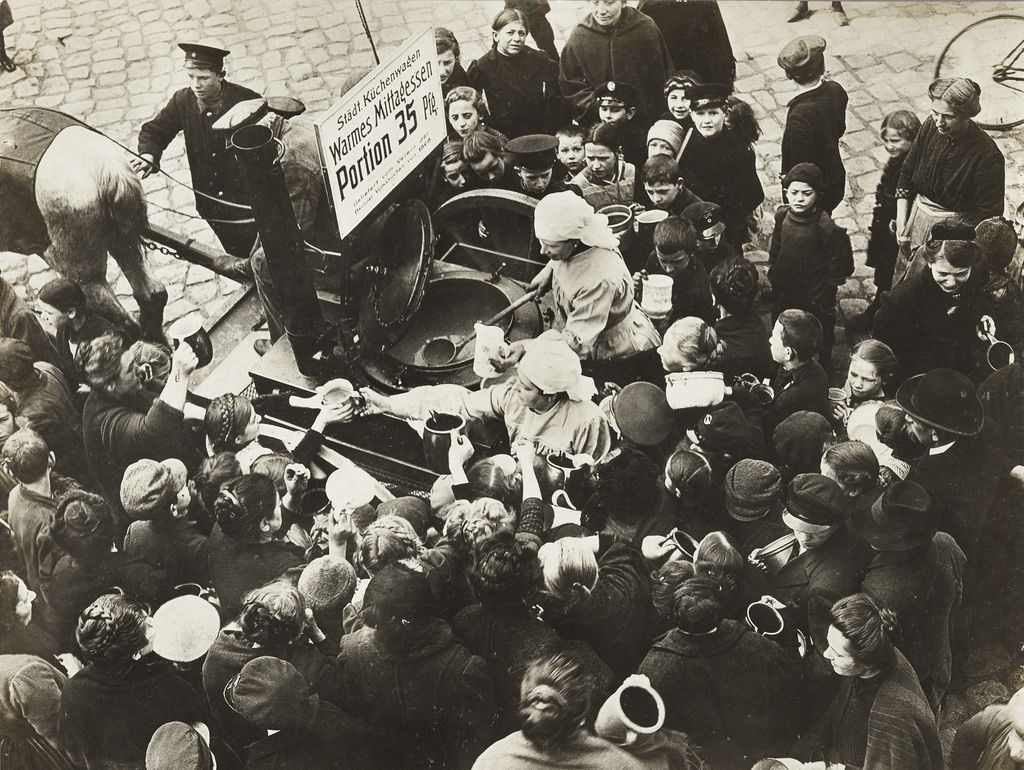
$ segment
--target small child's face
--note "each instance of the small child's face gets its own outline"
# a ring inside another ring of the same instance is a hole
[[[648,154],[648,158],[654,157],[658,155],[664,155],[675,158],[675,149],[668,143],[661,139],[656,138],[650,140],[647,145]]]
[[[631,118],[635,112],[635,108],[627,108],[624,104],[613,102],[611,103],[603,103],[599,105],[598,112],[600,122],[621,125]]]
[[[597,181],[604,181],[613,179],[617,164],[617,154],[614,149],[595,143],[587,143],[585,147],[586,161],[591,179]]]
[[[903,136],[895,130],[890,128],[887,128],[882,131],[881,138],[886,152],[892,157],[901,157],[906,155],[909,151],[913,143],[911,140]]]
[[[875,365],[857,356],[853,356],[850,361],[847,380],[851,393],[859,399],[869,398],[880,393],[883,385],[882,379]]]
[[[725,122],[725,111],[719,107],[703,109],[693,111],[693,119],[696,126],[701,135],[705,137],[710,137],[715,136],[722,132]]]
[[[440,81],[442,85],[446,84],[452,73],[457,62],[457,59],[453,51],[449,50],[437,54]]]
[[[673,117],[677,120],[685,119],[690,113],[690,100],[686,98],[685,91],[681,89],[676,89],[669,92],[666,98],[668,110]]]
[[[817,198],[817,192],[807,183],[794,181],[789,184],[786,189],[787,199],[791,209],[797,213],[805,213],[810,211],[814,208]]]
[[[578,174],[586,166],[584,144],[582,138],[572,137],[559,137],[558,142],[557,156],[559,160],[568,170],[574,174]]]
[[[653,184],[644,183],[644,188],[653,205],[657,208],[662,209],[667,209],[677,198],[681,191],[681,184],[660,183],[660,182]]]
[[[471,133],[479,128],[480,123],[479,114],[472,102],[465,100],[455,100],[449,106],[448,111],[449,119],[453,128],[461,138],[465,138]]]

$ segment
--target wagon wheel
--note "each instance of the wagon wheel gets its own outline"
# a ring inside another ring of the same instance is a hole
[[[525,281],[530,280],[546,262],[540,257],[539,244],[533,232],[533,216],[538,201],[524,194],[500,189],[486,189],[464,192],[448,200],[435,211],[432,218],[435,228],[440,234],[435,254],[441,260],[453,245],[461,244],[460,254],[449,257],[452,261],[487,272],[496,270],[503,262],[507,263],[503,275]],[[490,236],[486,239],[480,239],[478,225],[482,219]]]

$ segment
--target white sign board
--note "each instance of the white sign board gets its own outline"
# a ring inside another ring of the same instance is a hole
[[[382,62],[344,95],[315,127],[328,188],[332,196],[341,236],[348,235],[396,185],[445,139],[446,128],[433,29],[429,28],[413,37],[387,60]]]

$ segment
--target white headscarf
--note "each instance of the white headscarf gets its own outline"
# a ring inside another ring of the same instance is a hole
[[[550,395],[565,392],[571,401],[588,401],[598,392],[592,378],[583,376],[579,357],[561,337],[544,335],[525,344],[526,351],[518,365],[518,371],[546,395]]]
[[[572,240],[579,240],[586,245],[614,250],[619,247],[619,237],[612,232],[605,215],[598,213],[582,198],[575,193],[566,191],[548,195],[541,199],[536,206],[534,224],[537,239],[550,242],[562,242]]]

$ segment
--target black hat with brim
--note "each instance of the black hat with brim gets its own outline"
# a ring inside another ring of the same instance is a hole
[[[964,374],[950,369],[934,369],[926,373],[917,375],[906,380],[897,391],[896,403],[918,422],[952,434],[968,437],[978,435],[984,424],[984,410],[974,385]]]
[[[938,510],[930,493],[923,486],[911,481],[898,481],[856,507],[852,519],[853,527],[858,536],[878,551],[907,551],[930,541],[939,529],[939,517]]]

